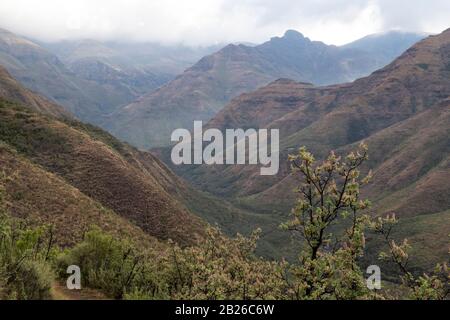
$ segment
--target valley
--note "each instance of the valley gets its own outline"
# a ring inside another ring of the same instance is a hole
[[[36,229],[36,250],[35,258],[42,255],[40,228],[50,227],[50,239],[43,264],[54,258],[52,269],[80,262],[96,270],[88,280],[88,292],[101,298],[196,299],[280,299],[309,297],[310,292],[293,292],[290,281],[309,268],[298,270],[311,243],[281,228],[299,207],[303,178],[293,168],[291,154],[302,158],[305,165],[313,154],[319,162],[334,152],[340,156],[323,167],[344,177],[344,190],[337,199],[323,199],[317,212],[310,189],[310,223],[338,237],[345,237],[353,222],[353,233],[344,245],[331,249],[323,239],[324,264],[350,263],[352,272],[360,266],[379,264],[391,286],[400,286],[399,273],[388,261],[380,261],[380,251],[390,250],[407,237],[415,260],[406,259],[414,277],[430,271],[439,263],[448,260],[450,219],[450,29],[435,35],[395,31],[371,35],[342,46],[329,45],[292,30],[259,45],[235,44],[192,47],[145,42],[129,43],[88,39],[52,42],[32,40],[0,28],[0,226],[18,238]],[[353,237],[364,223],[356,219],[339,224],[327,222],[348,214],[343,208],[363,211],[374,221],[385,216],[399,218],[387,242],[379,239],[380,230],[369,228],[356,245]],[[357,169],[352,183],[369,173],[372,183],[353,185],[345,192],[350,173],[345,171],[357,149],[367,143],[368,156]],[[111,284],[100,281],[108,268],[115,270],[124,282]],[[354,246],[366,254],[358,256],[351,250],[351,262],[333,253]],[[313,215],[323,213],[325,206],[336,206],[331,216],[314,222]],[[66,297],[57,279],[52,279],[49,290]],[[329,184],[321,180],[320,173],[306,179],[306,183]],[[351,202],[351,196],[370,199],[371,204]],[[343,293],[337,290],[325,298],[339,299]],[[240,286],[248,277],[252,291]],[[347,283],[338,281],[331,276],[335,288]],[[357,289],[344,297],[359,298]],[[336,193],[337,185],[321,190]],[[290,276],[277,274],[286,267]],[[361,298],[370,296],[362,289]],[[129,269],[129,277],[120,273]]]
[[[280,220],[288,215],[295,202],[296,177],[290,173],[287,157],[303,145],[320,157],[325,157],[330,150],[336,150],[340,155],[352,149],[362,140],[369,145],[369,160],[364,170],[372,169],[374,173],[373,182],[362,190],[373,202],[372,214],[379,215],[394,213],[400,218],[400,230],[413,221],[420,221],[421,227],[415,229],[414,236],[420,247],[432,246],[438,248],[425,259],[433,265],[436,251],[446,254],[446,234],[450,231],[447,213],[449,206],[449,146],[450,76],[448,68],[449,60],[450,31],[437,36],[429,37],[408,50],[391,64],[367,77],[351,83],[322,87],[316,87],[289,80],[278,80],[254,92],[242,95],[231,102],[207,124],[205,128],[217,128],[223,131],[227,128],[280,128],[280,152],[281,166],[279,175],[270,178],[260,176],[256,166],[217,166],[212,165],[190,166],[174,166],[169,159],[169,148],[153,150],[174,170],[196,187],[224,198],[247,210],[264,213],[269,217]],[[432,241],[427,237],[420,236],[434,220],[435,215],[442,217],[442,234]],[[254,225],[267,229],[274,227]]]

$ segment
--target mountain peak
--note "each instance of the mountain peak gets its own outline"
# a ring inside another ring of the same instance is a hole
[[[287,30],[284,34],[283,38],[288,39],[296,40],[299,39],[305,39],[304,35],[301,33],[295,30]]]
[[[279,37],[274,37],[270,39],[269,44],[270,42],[274,42],[279,43],[280,42],[284,43],[301,44],[311,43],[311,40],[307,37],[306,37],[301,33],[295,30],[290,29],[285,32],[283,36]]]

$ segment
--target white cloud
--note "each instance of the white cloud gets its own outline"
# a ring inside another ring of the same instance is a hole
[[[103,40],[154,41],[165,43],[182,43],[194,45],[242,41],[261,42],[275,35],[280,35],[287,29],[295,29],[314,39],[336,44],[342,44],[371,33],[395,29],[432,32],[439,32],[450,27],[450,1],[446,0],[362,0],[358,1],[342,0],[193,0],[186,1],[172,0],[0,0],[0,27],[28,36],[47,41],[66,39],[93,38]]]

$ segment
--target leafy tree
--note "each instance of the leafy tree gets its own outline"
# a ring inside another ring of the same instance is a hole
[[[409,297],[413,299],[446,299],[450,294],[450,275],[447,263],[437,265],[433,275],[424,274],[418,277],[413,275],[407,267],[410,256],[409,252],[411,248],[406,238],[400,245],[391,239],[392,228],[398,221],[394,215],[383,218],[372,219],[365,211],[371,206],[367,199],[361,199],[360,188],[370,181],[372,174],[361,177],[360,167],[368,158],[368,147],[362,143],[357,150],[350,152],[343,160],[332,152],[323,162],[317,163],[313,155],[304,148],[300,149],[297,155],[290,156],[293,173],[301,176],[302,182],[297,190],[299,194],[298,202],[292,212],[291,219],[282,225],[283,228],[301,236],[306,244],[306,249],[301,252],[298,263],[289,266],[290,277],[286,277],[289,297],[296,299],[368,299],[389,298],[379,293],[370,292],[367,288],[363,272],[359,268],[360,258],[364,255],[365,241],[365,231],[370,229],[384,236],[390,250],[380,253],[380,259],[389,260],[398,266],[402,274],[401,280],[410,290]],[[339,230],[334,225],[347,226],[344,233],[332,234],[331,230]]]
[[[415,276],[412,272],[408,270],[408,264],[410,260],[410,256],[411,246],[406,238],[400,244],[391,238],[393,227],[399,222],[394,213],[384,218],[379,218],[373,222],[373,229],[384,238],[388,246],[388,250],[380,253],[380,260],[389,261],[397,266],[401,273],[401,281],[409,290],[409,298],[416,300],[440,300],[447,299],[450,295],[450,270],[447,263],[438,264],[435,268],[434,272],[430,275],[425,273],[420,276]]]
[[[283,228],[301,236],[306,244],[306,249],[301,252],[298,263],[290,266],[289,295],[295,299],[348,299],[367,298],[369,294],[363,274],[358,265],[358,259],[363,255],[365,243],[364,230],[369,226],[370,218],[364,211],[370,205],[369,201],[360,198],[360,187],[370,181],[371,172],[365,178],[360,177],[360,167],[367,159],[367,145],[361,144],[357,150],[348,154],[343,160],[332,151],[323,162],[317,163],[313,155],[303,147],[299,151],[297,155],[290,156],[293,173],[300,176],[302,181],[297,190],[299,197],[297,204],[292,211],[291,219],[282,225]],[[349,226],[342,235],[332,235],[331,228],[337,224],[344,224],[345,221]]]

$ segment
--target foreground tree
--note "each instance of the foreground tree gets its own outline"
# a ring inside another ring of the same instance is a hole
[[[373,221],[372,226],[373,230],[384,238],[388,249],[381,252],[379,256],[381,260],[387,261],[392,263],[397,267],[401,274],[401,280],[403,285],[409,289],[408,297],[415,300],[442,300],[447,299],[450,295],[450,269],[447,262],[437,264],[434,271],[430,274],[425,273],[419,276],[414,275],[408,268],[408,264],[410,260],[410,253],[412,248],[407,239],[404,239],[400,244],[391,238],[392,232],[395,225],[398,224],[398,220],[394,214],[383,218],[381,217]]]
[[[371,203],[366,199],[361,199],[360,188],[369,182],[372,176],[371,172],[362,178],[360,168],[368,158],[368,148],[363,142],[356,150],[351,152],[343,159],[331,152],[323,162],[317,163],[313,155],[304,148],[300,149],[297,155],[290,156],[293,174],[300,175],[301,183],[297,190],[299,196],[298,203],[292,211],[291,219],[282,225],[283,228],[301,236],[305,245],[299,257],[299,261],[289,267],[289,274],[286,278],[288,297],[296,299],[370,299],[389,298],[367,288],[366,280],[359,263],[364,254],[365,246],[365,231],[369,229],[381,234],[388,245],[388,251],[380,253],[380,259],[389,260],[397,266],[402,274],[401,280],[409,289],[409,297],[413,299],[446,299],[449,295],[450,275],[448,265],[444,263],[437,266],[435,272],[431,275],[414,276],[407,268],[410,246],[406,238],[400,245],[390,238],[393,226],[398,222],[395,216],[373,219],[366,213]]]
[[[365,242],[364,231],[369,225],[370,219],[364,212],[370,205],[369,201],[360,198],[360,187],[370,181],[371,173],[363,178],[360,177],[360,167],[367,159],[367,145],[361,144],[357,150],[349,153],[343,160],[332,151],[323,163],[317,163],[313,155],[304,148],[300,149],[297,155],[290,156],[293,173],[300,176],[302,181],[297,191],[299,195],[298,203],[292,211],[291,219],[282,225],[284,229],[300,235],[303,239],[306,247],[300,255],[298,264],[291,266],[290,271],[292,278],[289,285],[289,294],[296,299],[347,299],[366,298],[370,296],[363,274],[358,265],[358,258],[363,255]],[[343,231],[339,231],[338,225],[348,227]],[[330,232],[334,228],[337,235]]]

